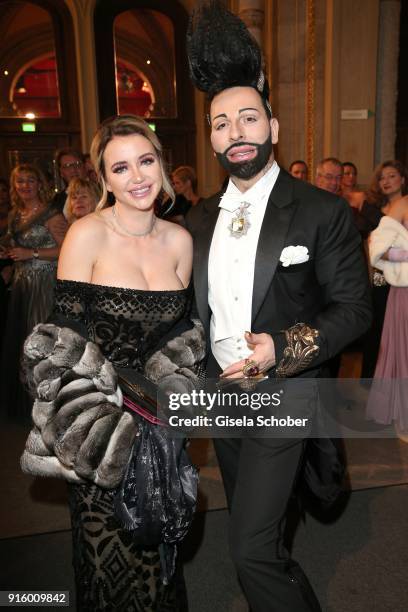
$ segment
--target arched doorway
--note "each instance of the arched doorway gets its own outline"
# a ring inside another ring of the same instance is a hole
[[[52,161],[54,152],[58,147],[79,146],[80,139],[75,48],[71,16],[64,0],[0,0],[0,38],[2,42],[0,52],[0,65],[2,69],[0,76],[0,176],[7,176],[16,163],[27,161],[37,162],[52,178]]]
[[[139,109],[143,110],[142,99],[147,100],[147,93],[150,97],[150,105],[141,114],[153,124],[163,144],[168,163],[173,167],[183,164],[195,165],[195,134],[194,93],[189,79],[185,43],[189,15],[177,0],[170,2],[166,0],[97,0],[94,14],[95,46],[97,66],[100,119],[128,111],[132,106],[131,98],[139,98]],[[135,101],[132,108],[138,109]]]

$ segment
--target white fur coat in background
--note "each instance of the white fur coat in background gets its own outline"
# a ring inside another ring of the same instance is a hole
[[[408,287],[408,262],[390,262],[381,258],[387,252],[389,248],[394,247],[408,251],[408,231],[403,224],[388,216],[384,216],[381,220],[377,228],[370,234],[369,243],[369,251],[370,261],[372,266],[383,271],[385,279],[390,285],[398,287]]]

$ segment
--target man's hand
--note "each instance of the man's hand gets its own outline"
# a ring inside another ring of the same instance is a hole
[[[243,369],[248,361],[249,360],[255,362],[259,369],[260,373],[265,372],[275,365],[276,361],[274,343],[272,338],[269,334],[263,333],[258,334],[247,332],[245,332],[245,337],[248,347],[254,352],[245,359],[237,362],[227,367],[220,376],[222,378],[244,378]]]

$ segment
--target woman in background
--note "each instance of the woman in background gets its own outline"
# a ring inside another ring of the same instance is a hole
[[[70,225],[75,221],[89,214],[94,211],[100,198],[100,194],[96,184],[86,179],[78,178],[74,178],[69,184],[67,192],[67,199],[64,208],[63,213],[65,217]]]
[[[172,173],[172,182],[176,196],[172,206],[169,206],[169,200],[160,202],[157,211],[158,216],[162,218],[179,224],[185,227],[185,218],[193,204],[194,206],[200,199],[196,193],[197,183],[196,175],[194,169],[188,166],[181,166]]]
[[[393,204],[408,192],[408,173],[402,163],[396,160],[389,160],[379,165],[376,169],[366,198],[357,216],[357,226],[362,236],[363,240],[367,240],[370,233],[375,230],[383,217],[388,214]],[[389,290],[389,286],[381,270],[369,266],[372,280],[373,324],[364,341],[363,350],[362,378],[372,378],[374,374],[380,343],[387,300]]]
[[[195,170],[190,166],[180,166],[173,171],[172,176],[172,180],[176,194],[183,195],[190,204],[191,206],[195,206],[201,199],[197,192],[197,178]]]
[[[370,236],[369,247],[371,263],[381,269],[390,287],[386,308],[379,353],[374,376],[374,382],[367,409],[367,417],[381,424],[395,423],[396,429],[406,437],[408,433],[408,407],[404,381],[408,380],[408,195],[393,202],[386,215],[381,220],[378,227]]]
[[[377,227],[382,217],[387,214],[392,203],[396,201],[408,193],[408,174],[407,170],[402,163],[397,160],[389,160],[380,164],[375,170],[369,189],[367,190],[365,200],[361,207],[359,214],[360,231],[364,240]]]
[[[11,188],[11,208],[6,245],[2,249],[2,257],[11,259],[14,263],[14,272],[11,287],[1,361],[1,404],[11,418],[27,422],[30,417],[32,403],[21,382],[19,373],[21,350],[25,339],[36,324],[47,319],[53,309],[53,295],[56,278],[57,260],[67,227],[66,220],[60,212],[50,205],[50,193],[44,176],[40,169],[32,164],[21,164],[13,169],[10,180]]]
[[[350,162],[342,162],[343,174],[341,184],[341,195],[349,202],[350,206],[354,209],[360,210],[364,201],[364,192],[357,188],[357,168],[354,163]]]

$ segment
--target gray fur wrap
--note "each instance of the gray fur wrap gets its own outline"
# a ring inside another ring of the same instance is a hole
[[[194,319],[192,328],[169,340],[164,347],[154,353],[146,362],[144,372],[145,376],[158,385],[162,391],[176,393],[187,393],[200,386],[204,372],[202,365],[205,355],[205,333],[203,325],[198,319]]]
[[[137,440],[139,431],[135,420],[131,414],[122,410],[122,395],[113,365],[104,357],[96,344],[87,340],[71,329],[50,324],[38,324],[24,343],[23,370],[30,391],[34,398],[32,415],[34,426],[27,440],[21,463],[24,472],[34,475],[60,477],[75,483],[91,481],[100,486],[109,489],[118,486],[124,474],[134,444]],[[178,392],[188,392],[200,385],[201,363],[205,355],[205,336],[203,327],[200,321],[194,319],[192,328],[167,342],[164,347],[153,354],[146,363],[144,375],[165,391]]]
[[[34,426],[27,440],[21,463],[23,471],[33,475],[61,477],[71,482],[85,482],[89,479],[103,488],[115,488],[120,482],[127,465],[133,444],[138,434],[138,427],[132,415],[122,410],[122,393],[117,384],[117,375],[111,363],[104,358],[97,345],[88,341],[71,329],[48,324],[38,324],[24,343],[23,369],[28,386],[35,399],[32,414]]]

